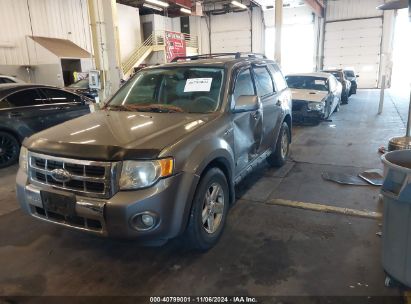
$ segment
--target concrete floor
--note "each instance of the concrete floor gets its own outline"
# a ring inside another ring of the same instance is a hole
[[[332,122],[325,122],[317,126],[295,127],[291,160],[284,168],[275,170],[264,166],[243,181],[237,191],[238,202],[230,213],[225,233],[217,246],[205,254],[193,253],[185,248],[182,240],[175,240],[160,248],[141,247],[134,242],[103,239],[71,231],[32,219],[18,210],[14,189],[15,167],[0,171],[0,295],[233,295],[272,296],[399,296],[400,290],[386,288],[380,258],[381,239],[375,234],[381,230],[380,221],[336,214],[324,213],[266,204],[267,200],[277,198],[374,211],[382,210],[378,200],[379,189],[371,186],[343,186],[322,180],[321,173],[325,171],[356,173],[369,168],[382,168],[377,151],[392,136],[405,133],[400,113],[404,112],[406,99],[397,98],[389,93],[382,116],[377,116],[378,91],[360,90],[340,112],[332,116]],[[389,302],[402,303],[402,298],[389,298]]]

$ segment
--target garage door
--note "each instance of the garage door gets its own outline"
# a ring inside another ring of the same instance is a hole
[[[363,19],[346,21],[330,22],[326,24],[326,28],[324,50],[324,68],[336,68],[353,67],[360,76],[359,83],[360,88],[377,88],[380,60],[380,51],[382,35],[382,17]]]
[[[242,12],[240,13],[232,13],[221,15],[211,15],[211,49],[212,53],[231,52],[251,52],[251,26],[250,17],[247,12]]]

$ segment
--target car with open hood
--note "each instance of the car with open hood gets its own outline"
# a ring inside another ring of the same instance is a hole
[[[81,231],[103,236],[138,239],[143,241],[160,242],[182,235],[197,249],[205,250],[213,246],[222,234],[228,211],[235,201],[235,185],[266,159],[273,166],[282,166],[288,157],[291,138],[291,94],[277,64],[260,55],[235,53],[203,55],[181,58],[177,62],[141,69],[98,111],[39,133],[25,140],[21,149],[20,166],[17,176],[17,196],[23,210],[35,218]]]
[[[297,122],[312,122],[317,123],[322,120],[327,119],[331,116],[333,112],[339,111],[340,107],[342,86],[341,85],[332,74],[316,72],[318,73],[309,73],[291,74],[286,76],[287,83],[292,93],[292,110],[293,120]]]

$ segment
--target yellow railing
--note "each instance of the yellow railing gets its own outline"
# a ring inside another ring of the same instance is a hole
[[[130,73],[134,66],[136,66],[141,61],[145,59],[153,50],[153,46],[165,46],[165,31],[154,31],[122,64],[123,75]],[[186,47],[198,49],[198,37],[188,34],[184,34],[184,38],[186,43]]]

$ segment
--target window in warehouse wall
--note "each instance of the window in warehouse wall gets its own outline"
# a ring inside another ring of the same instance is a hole
[[[315,70],[314,55],[314,24],[295,24],[293,25],[284,25],[282,35],[282,61],[281,68],[285,74],[303,72],[311,72]],[[267,58],[274,59],[275,41],[275,28],[271,27],[272,28],[266,28],[265,47]]]
[[[411,82],[411,75],[410,71],[411,63],[411,41],[410,37],[411,29],[411,24],[408,19],[408,9],[400,9],[396,18],[394,37],[393,56],[392,85],[392,88],[397,89],[404,89],[408,90]]]

